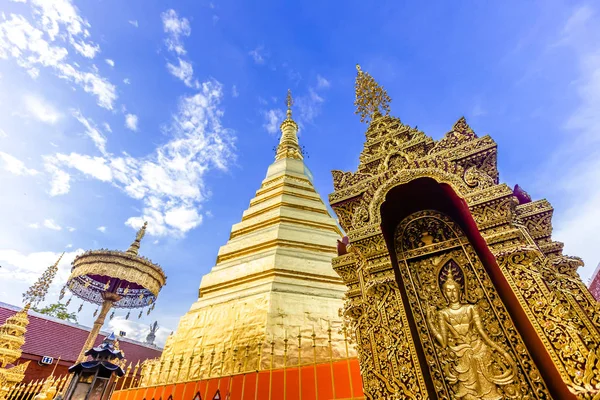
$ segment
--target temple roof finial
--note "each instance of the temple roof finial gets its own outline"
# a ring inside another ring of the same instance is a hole
[[[291,92],[291,89],[288,89],[286,98],[287,114],[286,113],[287,119],[291,119],[292,117],[292,112],[291,108],[294,103]]]
[[[138,255],[138,253],[140,246],[141,241],[145,235],[147,225],[147,221],[145,221],[143,225],[138,231],[136,235],[136,238],[129,248],[126,252],[127,253],[134,255]]]
[[[291,90],[288,89],[286,100],[287,111],[286,114],[286,118],[279,127],[282,133],[279,145],[277,146],[276,161],[284,158],[303,159],[298,142],[297,131],[298,133],[298,125],[292,118],[292,110],[293,100]]]
[[[372,118],[373,114],[380,113],[389,114],[390,110],[389,104],[391,100],[384,88],[378,84],[371,75],[363,71],[358,63],[356,66],[357,74],[355,85],[355,90],[356,98],[354,104],[356,108],[355,114],[361,114],[361,122],[369,122]]]

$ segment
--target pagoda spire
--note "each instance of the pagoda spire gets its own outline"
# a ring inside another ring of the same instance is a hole
[[[136,239],[134,241],[130,246],[126,253],[134,255],[138,255],[138,252],[140,247],[141,241],[145,235],[147,224],[147,220],[143,225],[138,231],[136,235]]]
[[[298,141],[297,132],[298,134],[298,126],[292,117],[292,111],[293,99],[289,88],[286,98],[287,111],[286,112],[286,118],[279,127],[282,133],[279,145],[278,145],[275,159],[279,160],[287,158],[302,160],[303,158]]]
[[[19,359],[22,352],[21,347],[25,342],[25,337],[24,337],[29,320],[27,315],[31,305],[27,303],[24,308],[13,315],[7,318],[4,324],[0,325],[0,367],[3,368]]]

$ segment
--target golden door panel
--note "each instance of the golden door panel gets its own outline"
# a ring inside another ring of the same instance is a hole
[[[395,235],[395,249],[402,278],[431,378],[439,399],[490,400],[509,398],[529,399],[540,398],[551,398],[546,387],[507,311],[478,256],[459,226],[447,216],[436,211],[427,210],[415,213],[407,217],[398,225]]]
[[[426,398],[422,395],[426,390],[423,383],[410,370],[415,368],[413,363],[416,358],[404,329],[406,324],[403,320],[403,306],[397,284],[392,275],[387,279],[374,286],[368,297],[369,301],[363,305],[361,314],[357,316],[356,335],[361,365],[368,365],[373,367],[361,370],[366,397],[370,399],[387,399],[394,395],[409,399],[418,400]]]

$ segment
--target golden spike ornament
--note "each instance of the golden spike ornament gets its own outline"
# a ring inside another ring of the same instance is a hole
[[[390,109],[389,104],[391,100],[384,88],[377,83],[369,73],[362,71],[361,66],[356,64],[357,74],[355,85],[355,96],[356,96],[354,104],[356,108],[355,114],[360,114],[361,118],[361,122],[368,122],[372,119],[374,114],[384,113],[385,115],[389,115]]]

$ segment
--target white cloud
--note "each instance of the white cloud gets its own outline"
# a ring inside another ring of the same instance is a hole
[[[232,97],[237,98],[239,95],[239,93],[235,84],[234,86],[233,84],[232,89]]]
[[[260,46],[250,51],[249,54],[252,58],[256,64],[264,64],[265,62],[265,55],[264,57],[263,50],[264,50],[263,46]]]
[[[76,228],[72,227],[67,227],[67,230],[70,232],[72,232],[76,230]]]
[[[114,60],[110,59],[105,59],[105,61],[110,67],[114,67],[115,65],[115,64]]]
[[[103,233],[105,233],[107,228],[104,226],[100,226],[96,229],[99,231]]]
[[[47,102],[42,98],[36,95],[30,95],[32,94],[23,96],[24,104],[26,108],[29,115],[33,117],[42,122],[49,124],[54,124],[61,118],[61,114],[55,110],[53,106]]]
[[[330,87],[331,85],[329,81],[325,78],[320,75],[317,75],[317,89],[326,89]]]
[[[129,78],[124,78],[123,81],[123,83],[129,85],[131,82]]]
[[[91,45],[87,43],[79,42],[73,42],[72,45],[76,50],[78,52],[85,57],[90,58],[95,58],[96,54],[97,53],[98,53],[100,49],[98,45]]]
[[[179,65],[177,66],[167,62],[167,68],[170,73],[185,83],[185,85],[189,87],[199,89],[199,82],[193,79],[193,69],[192,64],[179,58],[178,59]]]
[[[202,223],[202,217],[197,211],[194,207],[180,206],[182,207],[173,208],[165,213],[165,222],[169,225],[178,229],[185,231],[191,230]]]
[[[73,245],[72,244],[68,244],[64,247],[68,249],[73,247]]]
[[[79,110],[73,110],[72,113],[75,118],[86,128],[86,134],[94,143],[97,148],[104,154],[106,153],[106,140],[105,136],[101,133],[91,120],[84,117]]]
[[[112,133],[112,130],[109,124],[105,122],[104,121],[103,126],[105,131],[110,133],[111,131]]]
[[[145,342],[146,338],[150,331],[149,324],[144,324],[140,322],[129,319],[128,320],[123,316],[116,316],[111,320],[109,322],[108,327],[109,327],[108,331],[117,332],[123,331],[126,332],[126,338],[135,340]],[[165,327],[160,326],[156,334],[155,344],[160,347],[163,347],[167,338],[170,334],[172,330]]]
[[[45,227],[52,230],[58,230],[56,231],[62,230],[62,227],[58,224],[52,219],[45,219],[43,222],[44,227]]]
[[[38,27],[34,27],[26,18],[21,15],[12,14],[0,24],[0,59],[14,59],[18,65],[26,70],[34,78],[38,77],[40,66],[52,69],[58,77],[79,85],[84,91],[97,97],[98,105],[111,110],[117,97],[115,86],[99,75],[92,66],[91,72],[82,71],[76,63],[71,64],[67,62],[68,49],[56,44],[58,39],[69,44],[77,51],[87,57],[93,57],[100,48],[86,41],[89,36],[89,24],[78,16],[76,10],[68,0],[55,1],[35,0],[31,2]]]
[[[42,0],[30,0],[33,9],[33,13],[37,16],[39,21],[50,38],[53,41],[62,35],[66,35],[68,40],[79,53],[84,56],[90,58],[94,58],[100,47],[89,41],[90,34],[89,32],[90,24],[78,14],[76,7],[72,5],[70,0],[56,0],[52,1]]]
[[[321,108],[324,101],[323,97],[318,93],[316,89],[311,87],[309,91],[308,95],[302,96],[297,98],[296,103],[299,110],[300,115],[300,119],[308,123],[312,122],[321,112]]]
[[[282,110],[278,109],[271,109],[264,112],[263,113],[264,118],[266,122],[262,126],[271,134],[276,134],[279,130],[279,126],[285,118],[285,114]]]
[[[191,88],[199,89],[200,84],[194,77],[193,67],[191,62],[182,58],[187,52],[183,44],[183,38],[191,35],[191,28],[189,22],[186,18],[179,18],[176,12],[172,9],[161,14],[164,32],[168,34],[165,40],[166,47],[170,52],[174,52],[177,56],[177,63],[167,62],[167,69],[169,73],[182,81],[187,86]]]
[[[119,156],[108,154],[103,157],[94,157],[73,153],[68,155],[60,154],[45,157],[45,169],[53,176],[51,194],[63,194],[69,191],[69,175],[63,170],[69,168],[80,172],[85,176],[108,182],[118,187],[131,197],[143,201],[142,215],[130,218],[125,223],[137,229],[146,219],[149,223],[148,233],[152,235],[172,235],[179,236],[202,223],[202,216],[197,212],[209,194],[204,185],[205,174],[214,169],[226,170],[230,162],[235,159],[235,137],[232,132],[221,125],[223,110],[218,106],[223,96],[222,85],[213,79],[200,85],[200,92],[194,95],[181,98],[177,113],[173,117],[173,121],[167,131],[171,136],[170,140],[156,149],[155,153],[145,157],[136,158],[126,154]]]
[[[127,114],[125,117],[125,126],[129,129],[133,131],[137,131],[138,129],[138,119],[137,115],[131,114]]]
[[[23,162],[15,157],[9,154],[4,152],[0,152],[0,160],[1,160],[5,170],[12,173],[16,175],[34,175],[38,174],[38,170],[27,168]]]
[[[579,272],[585,282],[590,277],[599,261],[597,233],[600,229],[600,183],[600,115],[598,111],[600,107],[600,47],[596,38],[600,37],[600,22],[589,7],[584,6],[576,8],[564,25],[559,42],[560,46],[567,46],[573,64],[579,66],[579,78],[571,84],[579,96],[579,103],[567,120],[564,127],[569,139],[551,156],[552,166],[548,169],[552,172],[546,177],[547,187],[555,190],[563,209],[554,214],[553,222],[554,228],[553,239],[565,242],[565,253],[582,257],[586,265]],[[552,51],[561,51],[560,47],[552,45]]]
[[[581,27],[586,26],[589,21],[593,16],[594,10],[586,5],[582,5],[584,6],[577,7],[574,11],[569,17],[563,27],[561,34],[561,39],[558,44],[567,44],[568,46],[570,40],[572,40],[574,35],[578,35],[581,31]]]
[[[137,28],[139,27],[139,24],[137,20],[129,20],[128,23]]]
[[[50,265],[54,264],[62,253],[46,251],[42,252],[25,253],[12,249],[0,249],[0,281],[3,282],[10,282],[10,285],[3,285],[2,301],[12,304],[17,305],[21,304],[22,299],[22,295],[30,285],[34,283]],[[57,274],[49,289],[46,300],[54,302],[58,297],[60,290],[66,281],[70,273],[71,264],[75,257],[83,253],[83,249],[77,249],[69,252],[65,252],[58,266]]]
[[[39,223],[31,223],[27,226],[30,228],[35,229],[39,229],[40,225],[39,227]]]
[[[4,138],[8,137],[8,134],[2,129],[0,129],[0,138]]]
[[[57,165],[58,161],[55,157],[49,156],[44,157],[44,167],[47,172],[51,175],[49,195],[56,196],[65,194],[69,192],[70,188],[70,175],[61,169]]]
[[[182,42],[182,38],[191,35],[191,30],[189,22],[186,18],[179,18],[175,10],[170,9],[161,14],[164,31],[168,36],[165,42],[169,50],[174,52],[179,55],[183,55],[187,53]]]
[[[75,153],[65,154],[58,153],[53,156],[46,156],[45,160],[46,162],[45,166],[49,164],[56,166],[54,167],[63,166],[75,169],[89,176],[104,182],[111,182],[113,179],[113,171],[110,164],[110,161],[103,157],[97,157]],[[48,172],[55,173],[52,170]]]

